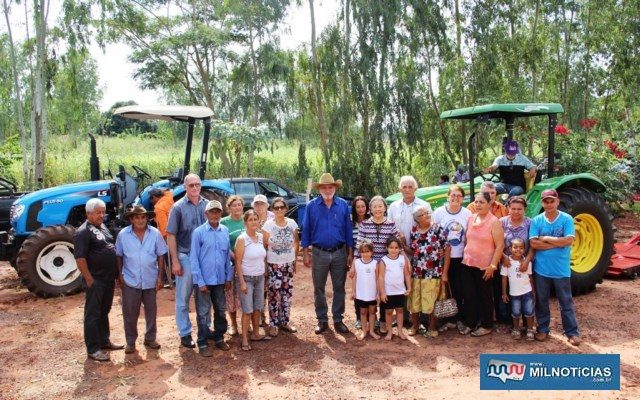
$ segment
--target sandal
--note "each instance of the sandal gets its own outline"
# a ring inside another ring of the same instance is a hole
[[[296,327],[289,324],[285,325],[281,325],[280,328],[283,331],[290,333],[295,333],[298,331]]]
[[[464,326],[463,327],[462,329],[459,329],[459,333],[462,335],[466,335],[472,332],[472,329],[468,327]]]
[[[258,338],[250,338],[251,341],[256,341],[254,342],[261,341],[267,341],[272,340],[272,337],[268,336],[265,335]]]
[[[475,337],[479,337],[487,335],[493,332],[491,331],[493,330],[482,327],[479,328],[475,330],[476,331],[471,332],[471,336]]]
[[[269,331],[268,333],[270,337],[276,337],[278,334],[278,328],[273,326],[271,327],[269,327]]]
[[[407,328],[407,335],[410,336],[415,336],[417,332],[417,330],[413,328],[409,328],[408,330]]]
[[[251,346],[248,344],[242,344],[241,346],[241,350],[244,351],[248,351],[252,350]]]
[[[428,330],[424,333],[424,337],[429,338],[435,338],[439,336],[438,330]]]

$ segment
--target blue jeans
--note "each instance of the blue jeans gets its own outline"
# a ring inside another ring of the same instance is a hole
[[[333,252],[327,252],[313,247],[312,266],[312,279],[314,287],[314,305],[318,322],[328,322],[328,307],[325,292],[325,288],[328,276],[331,275],[333,291],[332,311],[333,323],[342,322],[345,305],[345,285],[347,273],[347,269],[346,246]]]
[[[214,327],[212,335],[209,334],[209,324],[206,317],[210,317],[210,307],[205,315],[203,308],[198,307],[197,312],[198,335],[197,340],[197,344],[199,348],[208,347],[207,340],[210,338],[217,343],[223,341],[228,325],[225,314],[226,310],[226,299],[224,291],[224,284],[219,285],[207,285],[208,292],[202,293],[198,288],[194,289],[199,292],[204,297],[208,297],[213,306],[214,316]]]
[[[562,322],[564,333],[567,337],[578,336],[579,332],[574,310],[572,298],[570,278],[550,278],[535,274],[534,277],[537,297],[536,306],[537,332],[549,333],[550,313],[549,302],[551,287],[554,287],[556,296],[559,302]]]
[[[182,276],[176,276],[175,287],[175,315],[176,323],[180,337],[190,335],[192,331],[192,325],[189,316],[189,304],[192,293],[194,289],[190,265],[189,256],[184,253],[179,253],[179,259],[183,272]],[[207,325],[211,325],[211,318],[210,314],[211,304],[211,298],[207,295],[203,295],[198,291],[197,286],[194,293],[196,308],[198,313],[206,314]]]
[[[517,185],[508,184],[501,182],[495,184],[496,188],[498,194],[508,193],[509,197],[521,195],[524,193],[524,189],[521,187]]]
[[[520,318],[523,312],[525,317],[532,317],[534,314],[534,307],[533,292],[529,292],[518,296],[510,296],[511,306],[511,312],[512,318],[516,319]]]

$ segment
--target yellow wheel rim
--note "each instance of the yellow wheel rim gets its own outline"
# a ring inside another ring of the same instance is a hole
[[[579,214],[574,217],[575,233],[575,239],[571,249],[571,269],[578,273],[585,273],[593,269],[599,260],[603,250],[604,236],[602,228],[597,219],[592,214]]]

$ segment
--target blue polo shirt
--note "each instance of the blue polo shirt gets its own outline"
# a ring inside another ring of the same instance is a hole
[[[326,248],[334,248],[345,243],[349,248],[353,247],[353,234],[348,203],[338,196],[334,196],[331,208],[325,205],[321,196],[320,196],[308,202],[305,212],[304,227],[302,234],[301,243],[303,247],[307,247],[311,245]]]
[[[159,231],[154,227],[148,225],[141,242],[133,230],[131,225],[121,230],[117,238],[115,247],[117,256],[123,257],[123,266],[122,271],[125,283],[132,288],[143,289],[150,289],[155,288],[158,274],[157,258],[167,253],[167,246]]]
[[[209,285],[217,285],[224,284],[232,281],[234,276],[229,253],[230,248],[229,229],[220,223],[217,228],[213,228],[207,221],[195,229],[192,234],[191,250],[189,255],[191,266],[193,281],[198,287],[203,287]]]
[[[534,260],[534,273],[550,278],[568,278],[571,276],[570,259],[571,246],[557,247],[551,249],[541,250],[536,250]],[[573,218],[568,214],[559,210],[559,214],[553,221],[549,221],[543,212],[532,219],[529,232],[529,239],[537,238],[543,236],[560,237],[575,236],[575,230]]]
[[[183,253],[189,253],[191,246],[191,236],[194,229],[206,222],[206,218],[204,212],[207,202],[202,196],[197,204],[193,204],[186,196],[176,202],[170,212],[167,228],[167,233],[175,235],[176,239],[178,252]]]

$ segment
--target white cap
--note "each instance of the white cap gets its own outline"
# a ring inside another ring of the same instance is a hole
[[[268,204],[268,200],[266,196],[262,194],[257,194],[253,199],[252,203],[251,204],[253,208],[257,202],[262,202]]]
[[[222,211],[223,209],[222,205],[219,201],[215,200],[210,200],[207,204],[205,208],[205,212],[209,211],[213,209],[218,209]]]

